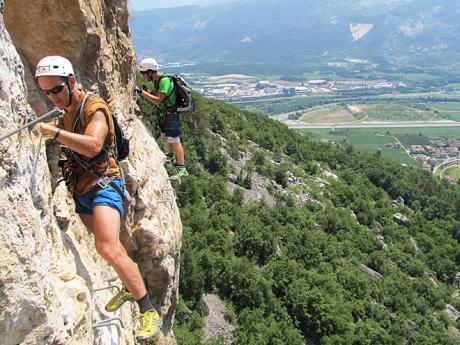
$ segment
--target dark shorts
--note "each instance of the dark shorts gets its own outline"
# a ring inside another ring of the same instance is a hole
[[[108,206],[113,208],[117,210],[120,214],[120,218],[122,218],[124,213],[123,202],[121,195],[111,186],[109,184],[106,188],[98,190],[95,194],[93,191],[93,189],[86,193],[82,195],[74,194],[73,197],[76,206],[75,210],[77,214],[93,215],[93,208],[96,206]],[[116,178],[118,179],[113,180],[120,188],[124,192],[124,186],[121,178]]]
[[[166,138],[167,137],[179,137],[180,135],[180,125],[179,116],[177,112],[168,112],[165,116],[164,122],[162,128],[162,133],[165,133]]]

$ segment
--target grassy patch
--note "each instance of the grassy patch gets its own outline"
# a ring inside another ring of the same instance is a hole
[[[445,177],[450,177],[456,179],[454,180],[459,180],[460,178],[460,166],[452,166],[454,167],[449,167],[444,170],[443,169],[442,176]]]
[[[447,88],[456,89],[460,89],[460,83],[448,83],[446,86]]]
[[[403,79],[410,82],[414,82],[417,83],[425,81],[432,81],[437,79],[441,79],[439,77],[431,74],[425,73],[408,73],[404,74],[400,74],[402,80]]]
[[[428,145],[428,146],[432,145],[432,144],[427,137],[423,135],[413,134],[399,134],[395,136],[406,148],[410,147],[412,145],[421,145],[423,146]]]
[[[401,163],[411,165],[418,165],[419,163],[410,158],[403,149],[392,149],[385,147],[385,144],[395,143],[394,138],[390,135],[381,130],[380,131],[372,129],[339,129],[333,132],[327,129],[309,129],[302,132],[313,140],[318,141],[322,139],[326,139],[330,142],[334,142],[338,144],[346,146],[351,144],[355,149],[367,151],[381,151],[383,155],[393,159]]]
[[[425,121],[447,119],[444,114],[430,110],[426,110],[418,109],[408,102],[394,102],[392,103],[376,103],[361,105],[362,111],[359,117],[363,118],[365,113],[369,116],[368,120],[391,121]]]
[[[429,104],[431,107],[440,111],[456,111],[460,112],[460,103],[451,102],[445,103],[438,102],[434,103],[431,103]]]
[[[299,121],[310,123],[317,122],[332,122],[336,123],[343,122],[348,122],[354,119],[348,111],[337,105],[328,106],[315,108],[303,114]]]
[[[400,149],[391,149],[384,146],[386,144],[395,142],[393,136],[397,138],[406,147],[413,145],[432,145],[429,139],[438,139],[443,138],[456,139],[460,139],[460,132],[458,128],[405,128],[373,129],[365,128],[361,129],[336,129],[334,132],[329,129],[309,129],[301,131],[312,140],[319,141],[322,139],[326,139],[331,142],[346,146],[351,144],[357,149],[362,150],[373,151],[380,150],[382,154],[404,164],[419,165],[419,163],[410,158],[404,150]]]
[[[448,113],[440,113],[447,119],[449,119],[455,121],[460,122],[460,112],[450,112]]]
[[[441,102],[439,102],[434,103],[430,103],[429,105],[440,114],[441,117],[452,120],[460,122],[460,103],[458,102],[447,102],[445,103]]]

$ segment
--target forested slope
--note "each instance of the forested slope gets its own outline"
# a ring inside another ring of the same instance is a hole
[[[460,344],[460,339],[454,335],[460,327],[455,311],[460,309],[459,287],[460,243],[460,190],[441,181],[419,169],[402,166],[377,154],[358,152],[351,147],[345,150],[332,145],[316,143],[261,114],[245,111],[224,103],[195,96],[196,110],[183,118],[183,139],[190,175],[176,186],[184,230],[180,285],[181,301],[176,318],[175,333],[179,344],[221,344],[223,340],[205,341],[203,335],[203,319],[207,311],[201,295],[205,292],[214,292],[226,301],[229,321],[237,327],[233,339],[234,344],[394,344]],[[153,124],[157,123],[151,108],[141,101],[146,116]],[[268,194],[259,200],[249,197],[253,191]]]

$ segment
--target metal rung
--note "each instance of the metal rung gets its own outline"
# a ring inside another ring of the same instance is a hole
[[[104,324],[110,322],[119,321],[121,328],[124,328],[124,325],[122,319],[119,317],[114,317],[112,318],[100,320],[100,322],[95,325],[99,325]]]
[[[163,165],[164,164],[168,163],[173,165],[174,163],[174,159],[170,159],[166,157],[163,161]]]
[[[173,200],[177,199],[176,198],[176,193],[175,189],[171,188],[166,188],[168,189],[162,189],[161,191],[161,195],[163,198],[164,193],[168,192],[172,192],[173,196]]]
[[[153,205],[154,209],[157,209],[158,208],[158,204],[164,203],[165,204],[170,204],[171,210],[173,207],[173,202],[172,200],[162,199],[160,200],[155,200],[153,201]]]
[[[121,328],[125,328],[121,319],[117,317],[118,318],[114,318],[103,320],[100,322],[92,326],[92,329],[95,329],[105,327],[115,326],[117,330],[118,334],[118,343],[121,344],[122,332]],[[115,322],[118,321],[119,321],[119,323]]]
[[[178,181],[179,186],[181,183],[181,178],[179,177],[174,176],[167,179],[170,181]]]
[[[96,292],[110,289],[114,288],[117,289],[117,293],[121,291],[121,288],[119,286],[115,285],[108,285],[110,286],[94,289],[93,288],[93,292]]]

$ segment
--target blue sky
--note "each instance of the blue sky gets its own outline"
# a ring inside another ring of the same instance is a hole
[[[128,0],[129,7],[132,11],[136,11],[149,10],[162,7],[174,7],[188,5],[197,5],[204,6],[216,4],[222,4],[222,3],[235,1],[237,0],[162,0],[164,1],[156,0]]]

